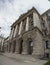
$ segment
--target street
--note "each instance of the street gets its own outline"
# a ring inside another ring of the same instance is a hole
[[[19,60],[17,60],[17,61],[6,57],[1,55],[0,56],[0,65],[25,65],[27,64],[23,62]]]
[[[30,60],[32,58],[28,59],[26,58],[27,59],[22,58],[24,59],[16,58],[16,59],[12,57],[10,58],[3,55],[0,55],[0,65],[42,65],[47,61],[41,60],[37,60],[33,59],[33,60],[34,61]]]

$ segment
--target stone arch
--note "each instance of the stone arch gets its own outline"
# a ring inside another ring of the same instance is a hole
[[[23,39],[21,37],[19,40],[19,54],[22,54],[23,48]]]
[[[33,42],[32,38],[28,38],[27,40],[28,50],[27,50],[29,55],[32,55],[33,51]]]

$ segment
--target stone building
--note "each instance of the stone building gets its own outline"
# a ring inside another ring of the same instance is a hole
[[[11,52],[14,53],[22,54],[33,55],[35,57],[41,58],[44,57],[48,57],[49,59],[50,55],[50,10],[47,11],[41,15],[40,15],[38,11],[33,7],[33,8],[26,13],[20,16],[18,20],[14,21],[16,22],[12,24],[11,29],[10,35],[8,41],[7,42],[7,46],[6,44],[7,48],[6,46],[7,51],[11,53]]]
[[[3,49],[4,37],[0,36],[0,51],[3,51]]]

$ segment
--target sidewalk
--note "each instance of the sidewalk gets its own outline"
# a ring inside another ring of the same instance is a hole
[[[17,61],[21,61],[27,63],[38,65],[42,65],[48,61],[44,60],[36,59],[29,55],[25,55],[13,53],[3,53],[4,56],[9,57],[9,58]]]

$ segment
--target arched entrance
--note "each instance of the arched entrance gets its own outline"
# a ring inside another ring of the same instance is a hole
[[[20,39],[19,46],[19,54],[21,54],[23,49],[23,41],[24,40]]]
[[[33,42],[31,38],[29,39],[28,40],[28,54],[31,55],[32,55],[33,51]]]

